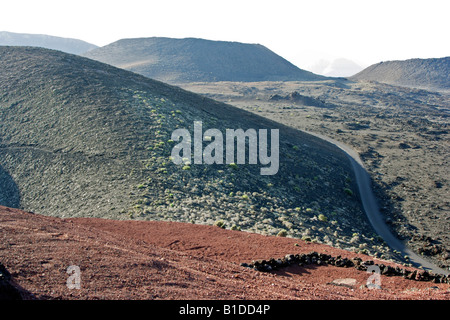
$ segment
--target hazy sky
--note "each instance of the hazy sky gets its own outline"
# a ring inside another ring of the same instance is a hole
[[[358,0],[278,0],[274,1],[230,0],[223,1],[209,0],[180,0],[148,1],[58,0],[0,0],[0,31],[46,34],[80,39],[101,46],[123,38],[162,36],[179,38],[192,37],[262,44],[302,68],[307,68],[321,59],[347,58],[364,66],[381,61],[399,59],[441,57],[450,55],[450,0],[409,1],[397,0],[378,0],[374,1]]]

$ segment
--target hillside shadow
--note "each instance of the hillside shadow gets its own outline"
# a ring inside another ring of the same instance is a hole
[[[273,274],[275,274],[278,276],[288,277],[292,277],[294,275],[301,275],[299,276],[305,275],[309,275],[311,274],[310,270],[314,270],[320,267],[319,265],[310,264],[308,265],[302,266],[296,265],[292,265],[273,271]]]
[[[0,165],[0,205],[12,208],[20,208],[20,192],[18,187],[15,181],[5,169]]]

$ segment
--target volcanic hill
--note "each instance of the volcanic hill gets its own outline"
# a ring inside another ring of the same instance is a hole
[[[300,69],[264,46],[259,44],[249,44],[236,42],[216,41],[193,38],[176,39],[172,38],[153,37],[148,38],[124,39],[85,53],[83,56],[138,73],[148,77],[169,83],[232,81],[287,81],[291,80],[308,81],[323,80],[325,77]]]
[[[47,35],[39,34],[13,33],[14,32],[0,31],[0,46],[27,46],[40,47],[49,49],[58,50],[68,53],[75,54],[82,54],[90,50],[97,48],[97,46],[93,44],[80,40],[76,39],[59,37]]]
[[[356,80],[375,81],[388,84],[422,89],[437,90],[450,90],[450,57],[445,57],[441,58],[421,59],[412,59],[401,61],[391,61],[381,62],[370,66],[350,78],[352,80]]]
[[[272,235],[280,234],[370,253],[378,253],[388,257],[393,254],[375,234],[366,217],[359,200],[352,169],[347,157],[336,147],[319,139],[240,109],[118,68],[85,58],[47,49],[22,47],[0,47],[0,172],[2,176],[0,194],[1,204],[20,208],[49,216],[68,217],[99,217],[115,219],[168,220],[211,225],[217,223],[225,227]],[[276,175],[260,175],[262,165],[246,164],[189,164],[175,165],[171,160],[171,152],[175,144],[170,135],[177,128],[186,128],[192,133],[193,121],[203,121],[203,131],[213,127],[224,133],[226,129],[280,129],[280,168]]]

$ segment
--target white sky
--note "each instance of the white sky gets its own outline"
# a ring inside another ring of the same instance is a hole
[[[397,0],[277,0],[273,1],[259,0],[177,0],[151,1],[129,0],[125,1],[81,0],[0,0],[0,31],[43,34],[80,39],[101,46],[123,38],[162,36],[178,38],[191,37],[252,43],[260,43],[300,67],[305,69],[321,59],[346,58],[365,66],[381,61],[400,59],[442,57],[450,55],[450,0],[409,1]]]

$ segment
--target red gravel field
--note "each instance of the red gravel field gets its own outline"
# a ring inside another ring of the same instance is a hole
[[[261,259],[282,258],[289,254],[298,254],[314,252],[351,259],[373,260],[377,264],[397,266],[391,262],[382,261],[325,245],[307,242],[297,239],[261,235],[223,229],[219,227],[171,222],[141,221],[124,221],[84,218],[59,219],[0,206],[0,262],[9,274],[9,283],[17,289],[22,299],[41,300],[295,300],[427,300],[431,299],[448,300],[450,296],[449,284],[413,280],[398,276],[379,275],[380,288],[368,288],[367,284],[370,274],[352,267],[345,268],[324,263],[301,265],[295,264],[268,272],[263,272],[240,265]],[[70,273],[70,266],[78,266],[78,272]]]

